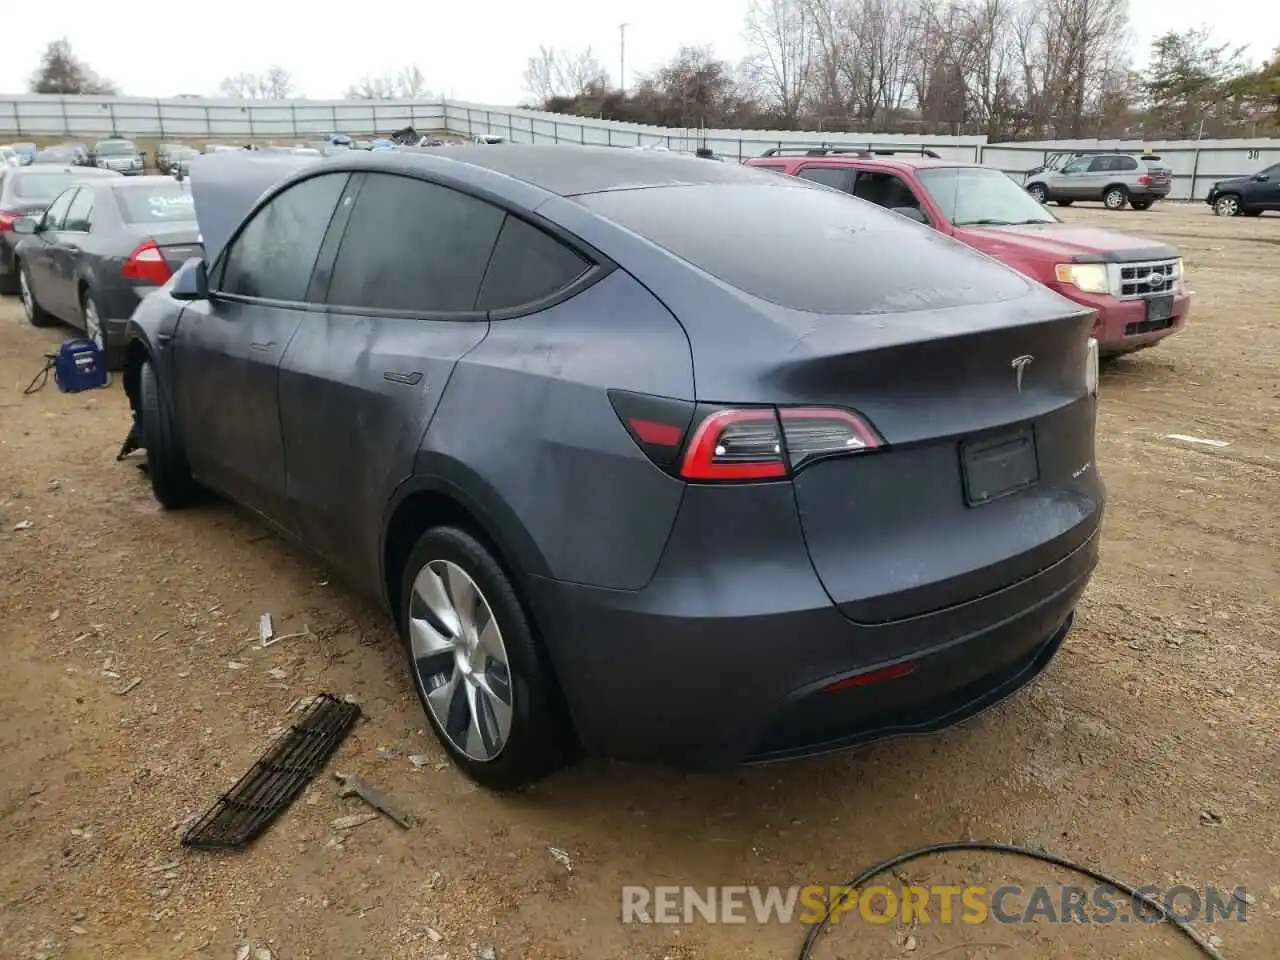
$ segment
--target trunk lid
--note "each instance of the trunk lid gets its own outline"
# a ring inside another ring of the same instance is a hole
[[[854,409],[884,437],[886,449],[818,461],[800,470],[792,484],[814,570],[843,614],[863,624],[885,623],[925,614],[1003,589],[1052,565],[1089,539],[1099,499],[1094,456],[1095,402],[1086,388],[1087,343],[1093,315],[1065,301],[1057,319],[1000,324],[992,319],[999,307],[966,307],[925,319],[902,315],[886,319],[877,342],[871,345],[856,317],[820,325],[805,338],[803,355],[794,355],[780,368],[788,400]]]
[[[200,241],[199,228],[194,222],[147,225],[149,237],[156,243],[169,266],[171,271],[175,271],[189,259],[204,256],[204,248]]]

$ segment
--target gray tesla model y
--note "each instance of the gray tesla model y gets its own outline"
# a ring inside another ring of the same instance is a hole
[[[547,773],[579,752],[702,768],[804,755],[957,722],[1003,699],[1041,672],[1062,643],[1096,561],[1104,494],[1094,460],[1096,358],[1088,312],[994,261],[892,212],[799,179],[651,151],[516,145],[310,158],[215,154],[192,161],[192,190],[205,250],[139,306],[128,328],[126,379],[159,501],[176,508],[211,490],[241,503],[320,554],[394,613],[425,713],[442,744],[465,773],[493,788],[517,787]]]

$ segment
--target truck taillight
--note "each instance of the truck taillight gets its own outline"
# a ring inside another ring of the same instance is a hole
[[[125,278],[150,285],[161,286],[170,279],[171,271],[161,251],[154,241],[146,241],[134,250],[121,268],[122,274]]]
[[[1143,174],[1138,177],[1137,180],[1138,183],[1144,185],[1148,185],[1153,182],[1153,178],[1149,175]]]
[[[610,398],[620,418],[635,441],[657,465],[680,478],[693,481],[751,481],[784,479],[817,459],[879,450],[886,445],[872,425],[852,411],[830,407],[704,407],[696,411],[691,403],[610,390]],[[664,414],[657,405],[669,404]]]
[[[0,232],[11,232],[16,222],[24,217],[23,213],[15,211],[10,211],[0,210]]]

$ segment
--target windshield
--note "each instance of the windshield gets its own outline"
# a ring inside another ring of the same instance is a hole
[[[98,156],[132,156],[136,151],[134,144],[128,141],[104,141],[96,145],[95,152]]]
[[[146,223],[196,221],[193,202],[187,183],[173,182],[120,187],[116,191],[126,221],[132,223]]]
[[[1058,222],[1051,214],[1006,174],[995,169],[979,167],[943,167],[917,170],[918,178],[943,214],[954,226],[977,225],[1003,225]]]
[[[77,172],[59,172],[57,173],[27,173],[15,177],[14,193],[25,200],[51,200],[55,197],[74,181],[81,178],[81,174]]]

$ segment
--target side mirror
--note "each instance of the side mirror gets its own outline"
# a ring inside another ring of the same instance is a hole
[[[1264,173],[1260,173],[1255,175],[1253,179],[1260,182],[1269,181],[1269,175]]]
[[[31,235],[39,232],[41,221],[38,217],[24,217],[13,222],[12,228],[14,233]]]
[[[927,226],[928,222],[926,215],[917,207],[911,206],[898,206],[898,207],[889,208],[894,212],[906,218]]]
[[[190,301],[209,299],[208,275],[206,262],[202,259],[193,259],[180,268],[170,292],[175,299]]]

